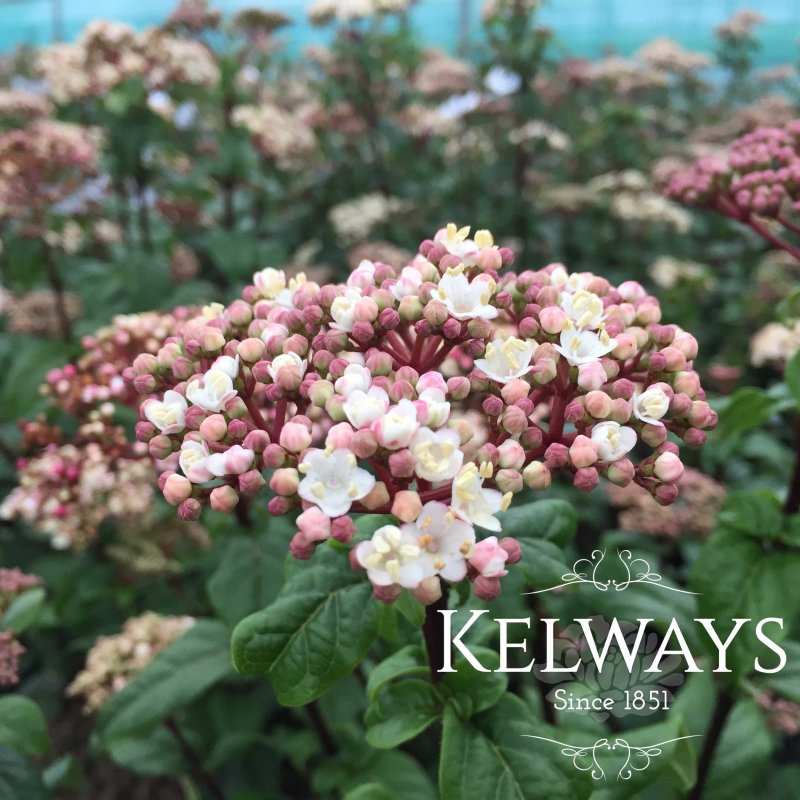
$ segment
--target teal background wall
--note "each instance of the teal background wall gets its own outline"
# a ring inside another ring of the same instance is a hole
[[[695,49],[709,49],[713,46],[712,29],[737,9],[745,7],[760,11],[769,21],[760,29],[764,46],[759,58],[763,65],[795,60],[799,55],[797,40],[800,33],[800,0],[611,0],[548,0],[542,13],[542,21],[555,29],[565,49],[575,55],[597,56],[607,46],[628,55],[645,41],[666,34]],[[54,28],[54,10],[60,6],[60,27],[66,37],[71,39],[89,20],[100,17],[123,20],[142,28],[162,21],[174,4],[169,0],[0,0],[0,52],[8,52],[21,43],[44,44],[52,40]],[[420,0],[413,13],[417,29],[427,42],[453,48],[456,44],[459,0]],[[304,12],[309,0],[268,0],[263,6],[285,11],[299,23],[283,34],[294,50],[307,44],[325,40],[325,33],[306,25]],[[217,0],[212,5],[226,11],[257,4],[260,0]],[[483,0],[469,0],[473,22],[477,24]]]

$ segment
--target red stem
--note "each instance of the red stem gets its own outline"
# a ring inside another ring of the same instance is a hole
[[[288,401],[283,399],[278,401],[275,408],[275,419],[273,432],[271,434],[271,440],[276,443],[279,440],[280,434],[285,423],[286,419],[286,413]]]
[[[248,397],[242,398],[254,424],[262,430],[269,432],[269,429],[265,421],[263,416],[258,408],[255,404],[252,395]]]

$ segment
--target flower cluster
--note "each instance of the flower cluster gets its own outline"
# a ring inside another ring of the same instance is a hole
[[[0,124],[4,127],[20,127],[30,120],[49,115],[52,109],[50,101],[44,96],[30,92],[4,89],[0,91]]]
[[[414,590],[430,603],[439,580],[473,579],[475,591],[485,598],[496,594],[506,565],[520,556],[517,543],[492,537],[478,541],[475,526],[499,534],[503,526],[498,515],[524,487],[547,489],[553,474],[567,475],[578,489],[590,492],[604,477],[621,486],[635,481],[663,505],[675,501],[683,468],[673,436],[697,447],[717,421],[691,365],[698,351],[695,338],[674,325],[662,324],[659,303],[634,281],[615,286],[591,273],[570,274],[563,265],[500,275],[515,260],[512,251],[496,246],[490,233],[449,225],[421,245],[419,254],[402,270],[365,260],[353,271],[345,285],[321,285],[268,268],[256,274],[239,301],[208,307],[154,354],[140,355],[124,377],[145,396],[136,433],[157,460],[178,453],[180,472],[165,471],[158,480],[164,494],[185,519],[197,519],[205,503],[220,511],[232,511],[242,495],[258,494],[269,478],[272,515],[300,508],[292,551],[303,559],[329,537],[348,543],[356,532],[351,513],[391,514],[395,519],[353,550],[353,564],[365,568],[380,597],[391,599],[402,586]],[[640,443],[650,454],[633,455]]]
[[[31,225],[30,235],[39,235],[41,231],[41,216],[78,189],[90,177],[96,174],[99,155],[97,136],[93,130],[77,125],[38,118],[24,128],[11,130],[0,134],[0,174],[4,175],[0,187],[0,217],[21,220]]]
[[[623,530],[634,531],[669,538],[688,535],[702,537],[707,535],[712,531],[718,513],[725,497],[725,486],[695,469],[687,469],[678,482],[680,495],[676,503],[667,508],[659,506],[649,494],[633,483],[625,487],[609,485],[608,490],[611,503],[620,509],[618,525]]]
[[[52,338],[60,337],[63,331],[63,314],[70,323],[82,314],[82,303],[79,295],[67,292],[60,296],[52,291],[43,289],[30,291],[18,296],[7,292],[8,298],[0,307],[0,314],[7,317],[7,327],[8,331]]]
[[[40,584],[42,580],[37,576],[24,574],[19,569],[0,568],[0,617],[6,611],[16,597],[23,592]],[[0,686],[13,685],[18,682],[18,671],[19,657],[25,652],[25,648],[15,639],[12,631],[0,631]]]
[[[251,134],[254,145],[261,155],[283,167],[289,166],[292,162],[305,158],[314,152],[317,146],[313,131],[300,117],[271,103],[258,105],[238,106],[232,111],[232,120],[235,125],[243,127]]]
[[[52,97],[58,104],[65,104],[89,97],[103,98],[116,87],[132,78],[143,78],[149,90],[165,89],[175,84],[193,86],[210,86],[219,80],[218,68],[211,50],[198,41],[178,37],[162,29],[151,29],[138,33],[130,26],[118,22],[96,21],[89,24],[74,43],[55,45],[40,52],[37,66],[49,89]]]
[[[334,21],[345,24],[356,22],[371,17],[387,14],[404,12],[413,4],[414,0],[316,0],[308,11],[309,20],[315,25],[326,25]]]
[[[750,343],[750,353],[751,363],[756,367],[770,366],[782,371],[787,363],[800,348],[800,320],[792,320],[784,322],[770,322],[754,334]]]
[[[152,465],[138,442],[131,446],[126,440],[123,429],[111,425],[103,415],[109,409],[102,409],[89,415],[89,420],[82,425],[73,441],[64,445],[50,444],[40,454],[19,461],[19,484],[0,504],[0,519],[21,518],[57,549],[83,549],[95,539],[102,522],[108,518],[127,519],[146,514],[154,494]]]
[[[121,690],[162,651],[182,635],[196,621],[191,616],[176,617],[162,616],[152,611],[125,621],[121,633],[111,636],[100,637],[88,653],[85,666],[67,689],[68,696],[82,696],[86,713],[97,712],[117,692]]]
[[[183,321],[192,315],[186,308],[179,308],[170,313],[156,312],[114,316],[111,324],[82,339],[83,352],[76,362],[48,371],[43,391],[60,407],[68,413],[81,417],[101,403],[112,401],[133,405],[139,396],[123,381],[122,372],[139,353],[157,353],[167,338],[178,331]]]

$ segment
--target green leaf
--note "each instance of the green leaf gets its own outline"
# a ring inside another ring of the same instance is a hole
[[[372,587],[363,575],[353,572],[345,555],[332,550],[318,552],[310,562],[294,572],[273,604],[242,621],[234,630],[232,644],[234,663],[239,671],[246,674],[269,674],[279,702],[289,706],[304,705],[322,694],[334,683],[351,672],[362,659],[377,633],[378,605],[372,598]]]
[[[794,703],[800,704],[800,643],[793,641],[788,641],[781,644],[787,655],[787,665],[778,673],[759,676],[759,684],[763,684],[774,691],[782,697]]]
[[[746,432],[762,426],[774,415],[777,402],[761,389],[750,387],[745,387],[736,391],[729,399],[727,403],[719,412],[719,421],[716,429],[713,433],[714,444],[720,446],[725,454],[730,453],[742,435]]]
[[[562,547],[572,540],[577,530],[578,516],[571,503],[558,499],[547,499],[510,507],[510,509],[497,515],[502,525],[503,535],[517,538],[536,539],[544,539]]]
[[[116,737],[104,742],[105,749],[114,762],[136,774],[154,776],[182,774],[186,769],[186,763],[179,745],[167,728],[162,726],[145,733]]]
[[[344,800],[393,800],[397,796],[389,789],[379,783],[372,782],[361,786],[348,792],[344,797]]]
[[[490,710],[464,721],[453,707],[448,705],[445,712],[439,776],[441,800],[465,800],[469,798],[489,798],[495,800],[583,800],[589,797],[593,789],[591,779],[574,769],[570,760],[558,757],[557,745],[530,740],[526,735],[538,735],[558,739],[558,734],[533,716],[528,706],[519,698],[507,694]]]
[[[407,645],[391,655],[371,670],[367,683],[367,696],[370,701],[374,700],[378,691],[389,682],[395,679],[411,675],[424,674],[428,672],[428,665],[424,649],[418,645]]]
[[[24,592],[17,597],[8,608],[0,621],[0,628],[12,630],[16,633],[23,633],[37,622],[43,609],[46,598],[45,588],[35,587]]]
[[[371,538],[375,531],[385,525],[394,524],[398,521],[393,515],[387,514],[380,515],[376,514],[361,514],[355,520],[355,525],[356,529],[355,540],[359,540]]]
[[[248,615],[253,613],[275,599],[280,583],[285,548],[283,542],[268,531],[256,537],[238,536],[230,539],[217,569],[207,583],[208,596],[218,616],[232,627]]]
[[[520,537],[518,540],[521,547],[521,558],[517,568],[521,570],[527,582],[535,589],[545,589],[561,584],[564,575],[572,570],[566,562],[562,548],[550,541]]]
[[[505,693],[508,683],[508,674],[491,671],[490,673],[477,671],[465,658],[459,658],[453,665],[456,672],[442,674],[441,690],[449,697],[450,702],[463,719],[492,707]],[[500,658],[498,652],[484,647],[474,646],[469,649],[478,661],[488,670],[496,670],[500,664]]]
[[[769,553],[764,550],[760,541],[745,537],[741,533],[723,528],[716,532],[705,544],[693,566],[690,576],[690,586],[701,595],[698,597],[699,617],[716,619],[715,630],[724,641],[733,629],[733,618],[749,618],[754,621],[740,630],[728,651],[728,667],[741,676],[753,672],[755,658],[759,656],[765,666],[774,664],[777,656],[755,638],[755,622],[770,616],[790,620],[800,612],[800,584],[795,580],[800,568],[800,554],[791,552]],[[774,624],[764,630],[774,641],[779,642],[790,633]],[[709,651],[716,660],[716,646],[710,645]]]
[[[42,778],[48,790],[53,791],[57,789],[80,789],[84,783],[84,776],[79,763],[73,755],[67,755],[58,759],[43,770]]]
[[[174,643],[156,656],[152,662],[104,706],[99,718],[99,729],[105,743],[151,729],[178,709],[190,704],[216,683],[235,674],[232,668],[229,651],[228,631],[221,622],[200,619]]]
[[[27,697],[17,694],[0,696],[0,744],[7,745],[22,753],[30,755],[41,755],[48,751],[50,745],[47,724],[40,708],[34,701]]]
[[[369,744],[380,749],[392,749],[413,738],[433,724],[441,715],[442,703],[433,684],[428,681],[409,679],[398,683],[385,685],[379,692],[367,710],[364,721],[367,726],[366,739]]]
[[[425,617],[425,607],[408,590],[403,590],[397,600],[390,605],[398,612],[416,629],[422,628]]]
[[[768,760],[773,748],[772,737],[760,709],[753,700],[741,700],[733,709],[717,746],[702,800],[740,800],[745,797],[756,797],[755,788],[760,780],[760,772]]]
[[[785,370],[785,380],[793,398],[796,404],[800,407],[800,350],[798,350],[787,363]]]
[[[730,493],[726,498],[718,518],[719,524],[736,530],[751,536],[763,538],[776,538],[780,535],[783,522],[783,516],[781,504],[771,491],[763,489],[756,490],[743,490]]]
[[[0,800],[46,800],[49,796],[38,772],[28,758],[5,746],[0,744]]]

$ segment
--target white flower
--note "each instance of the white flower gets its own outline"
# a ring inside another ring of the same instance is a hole
[[[524,341],[511,335],[506,338],[499,336],[487,345],[484,358],[475,360],[475,366],[491,379],[504,384],[521,377],[531,371],[532,367],[530,363],[537,343],[531,340]]]
[[[586,283],[586,279],[584,275],[580,273],[568,273],[565,267],[559,264],[550,274],[550,279],[551,285],[559,289],[563,292],[573,292],[584,288]]]
[[[391,288],[392,293],[398,301],[404,297],[418,294],[421,285],[423,281],[421,272],[412,266],[403,267],[400,277]]]
[[[499,490],[483,488],[483,476],[475,463],[470,463],[463,466],[453,481],[451,505],[458,516],[475,525],[494,531],[501,531],[501,523],[494,515],[499,512],[507,509],[512,499],[511,492],[504,495]]]
[[[266,268],[253,275],[253,283],[260,293],[263,298],[270,300],[274,300],[278,295],[282,291],[286,288],[286,277],[283,270],[277,270],[273,268]]]
[[[475,242],[469,238],[470,226],[466,226],[459,228],[453,223],[449,223],[445,228],[437,232],[434,238],[435,242],[445,247],[448,253],[463,259],[472,255],[476,252],[478,248]]]
[[[637,393],[633,399],[633,410],[635,417],[643,422],[655,425],[664,425],[660,420],[664,417],[669,408],[669,398],[664,391],[660,387],[654,386],[641,393]]]
[[[370,425],[386,413],[390,405],[389,397],[385,390],[377,386],[373,386],[366,392],[356,389],[350,393],[343,405],[344,412],[349,422],[356,428],[360,428]]]
[[[313,449],[308,451],[297,469],[305,476],[298,486],[298,493],[301,498],[316,505],[328,516],[332,518],[344,515],[349,511],[352,503],[366,496],[374,487],[375,479],[369,472],[357,466],[357,459],[353,453],[345,449],[330,451]]]
[[[375,286],[375,272],[376,268],[374,262],[364,259],[358,265],[349,276],[346,283],[347,286],[354,287],[358,289],[362,289],[366,286]]]
[[[207,466],[207,460],[209,456],[209,450],[206,443],[187,439],[182,442],[179,458],[179,465],[186,478],[193,483],[205,483],[211,479],[212,475]]]
[[[212,365],[212,369],[217,369],[222,371],[228,375],[231,379],[235,379],[238,376],[240,360],[238,354],[236,357],[226,356],[219,356]]]
[[[294,307],[294,296],[296,292],[301,286],[307,282],[306,274],[301,272],[289,280],[287,287],[278,292],[274,299],[275,305],[291,311]]]
[[[591,438],[597,449],[598,456],[601,461],[613,462],[621,458],[635,447],[637,440],[637,435],[633,429],[612,421],[606,421],[595,425],[592,430]]]
[[[449,417],[450,413],[450,404],[446,399],[445,392],[437,388],[428,388],[419,393],[418,399],[415,403],[420,424],[433,428],[437,428],[445,424]]]
[[[583,289],[578,289],[573,292],[562,292],[560,306],[577,329],[598,329],[603,322],[605,318],[603,302],[599,296]]]
[[[401,530],[392,524],[380,528],[374,533],[370,541],[361,542],[357,547],[355,553],[359,564],[366,569],[369,580],[376,586],[388,586],[396,584],[409,589],[417,588],[422,581],[437,574],[431,555],[419,545],[417,538],[413,533]]]
[[[610,338],[605,330],[598,334],[591,331],[580,331],[571,325],[561,332],[560,345],[555,345],[555,349],[565,357],[570,365],[575,366],[591,363],[608,354],[616,347],[616,340]]]
[[[493,66],[486,75],[484,79],[484,86],[495,95],[502,96],[513,94],[518,91],[522,84],[522,79],[518,74],[511,71],[500,66]]]
[[[445,304],[450,314],[455,318],[461,320],[476,318],[492,319],[498,316],[498,309],[489,304],[496,284],[489,276],[479,275],[470,283],[462,268],[448,270],[441,279],[437,287],[431,291],[431,298]]]
[[[287,327],[277,322],[269,322],[261,333],[261,340],[268,344],[269,339],[276,336],[288,337],[289,331]]]
[[[167,390],[162,401],[151,399],[146,401],[143,405],[143,412],[147,420],[151,422],[161,433],[177,433],[185,429],[185,413],[188,407],[186,399],[180,394],[173,390]]]
[[[214,477],[221,477],[232,474],[236,475],[242,474],[251,468],[255,458],[254,451],[239,445],[235,445],[224,452],[211,454],[206,458],[204,466]]]
[[[436,110],[439,115],[447,119],[457,119],[474,110],[480,105],[481,100],[481,96],[478,92],[470,91],[460,95],[452,95],[445,101],[438,106]]]
[[[359,364],[349,364],[345,369],[343,375],[336,380],[334,385],[336,393],[347,398],[353,392],[357,390],[364,392],[368,390],[371,384],[372,378],[370,370],[364,366]]]
[[[415,523],[402,526],[401,532],[416,535],[419,546],[423,548],[432,556],[434,569],[447,581],[462,581],[467,575],[467,561],[476,539],[474,530],[470,524],[458,518],[454,512],[441,502],[432,501],[424,505]]]
[[[415,405],[411,400],[401,399],[398,404],[390,408],[386,414],[373,423],[373,430],[380,445],[386,448],[394,450],[406,447],[419,426],[417,419],[417,410]]]
[[[293,370],[297,370],[301,378],[304,376],[307,368],[307,360],[302,359],[299,355],[293,352],[290,352],[276,356],[268,366],[267,370],[273,381],[277,381],[279,371],[284,368],[289,368]]]
[[[334,321],[330,326],[332,329],[341,330],[347,332],[352,332],[355,322],[355,306],[361,298],[361,290],[354,287],[348,287],[343,295],[336,297],[333,301],[331,307],[331,315]]]
[[[204,374],[201,380],[194,380],[186,386],[186,397],[193,405],[197,405],[208,411],[215,412],[220,412],[227,402],[238,393],[233,386],[233,380],[229,373],[222,369],[213,367]]]
[[[460,436],[456,431],[448,429],[436,432],[424,426],[416,432],[410,443],[409,450],[416,459],[415,472],[418,477],[433,482],[445,481],[454,477],[462,465],[464,455],[460,447],[461,441]]]

